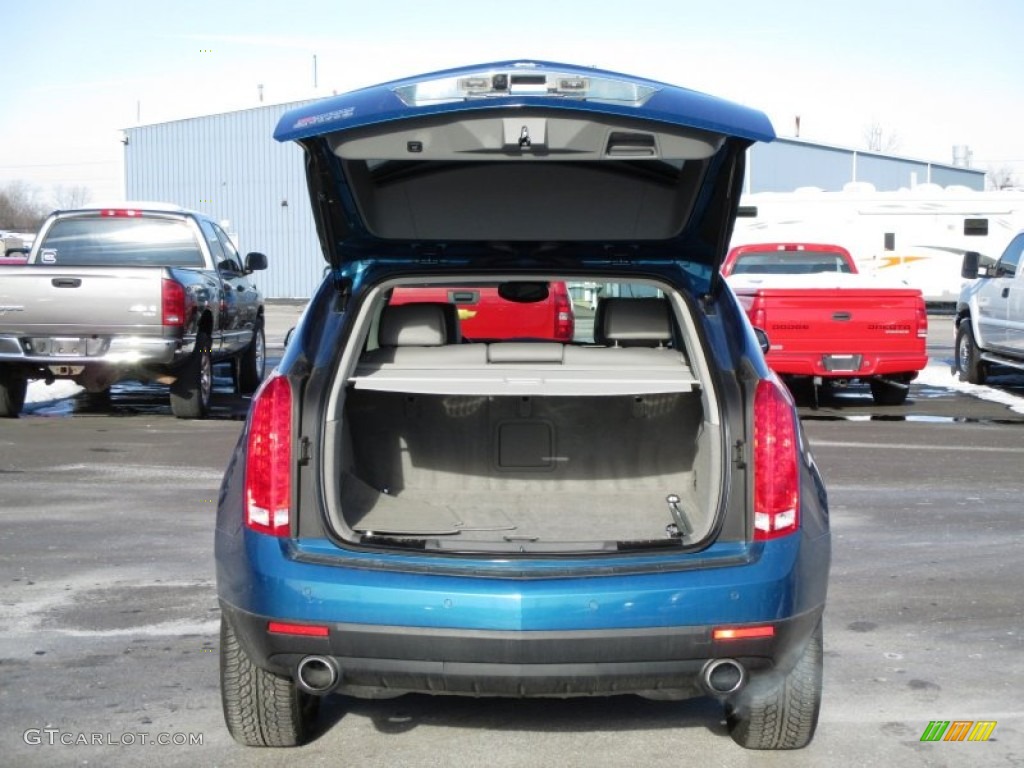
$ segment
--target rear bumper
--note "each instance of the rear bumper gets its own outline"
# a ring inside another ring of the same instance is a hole
[[[715,556],[716,545],[692,558],[699,562],[692,568],[669,569],[681,561],[661,560],[661,567],[646,572],[585,575],[555,578],[502,577],[468,569],[466,575],[378,567],[392,556],[368,556],[360,568],[341,558],[337,564],[314,562],[293,542],[244,531],[217,530],[218,591],[223,612],[254,663],[283,675],[294,675],[299,661],[310,654],[332,659],[341,673],[340,690],[359,696],[413,691],[506,696],[563,696],[669,692],[673,696],[700,695],[700,671],[710,659],[732,658],[751,671],[789,668],[819,620],[825,603],[830,555],[830,536],[795,535],[752,546],[726,545],[724,556]],[[773,636],[734,640],[714,640],[713,629],[771,625]],[[270,632],[270,621],[319,626],[324,636]],[[408,566],[413,558],[394,556]]]
[[[102,366],[113,368],[131,366],[164,365],[170,366],[186,358],[192,347],[180,339],[131,336],[120,336],[87,338],[84,354],[63,354],[59,345],[62,337],[49,337],[38,333],[30,338],[12,335],[0,335],[0,363],[16,363],[44,367]],[[43,341],[42,350],[33,349],[32,341]]]
[[[908,355],[892,356],[869,353],[852,353],[860,358],[858,366],[852,370],[836,369],[828,364],[827,359],[831,353],[811,353],[789,354],[772,350],[766,357],[767,364],[778,374],[785,375],[819,376],[825,378],[842,378],[847,379],[916,373],[926,367],[928,360],[927,355]]]
[[[327,637],[311,637],[269,632],[270,617],[246,613],[222,602],[222,610],[252,660],[262,667],[294,678],[300,661],[311,655],[331,660],[339,671],[338,691],[357,696],[371,697],[417,692],[460,695],[526,697],[562,697],[632,693],[679,698],[709,693],[701,683],[702,672],[710,660],[734,659],[752,676],[772,670],[789,671],[821,617],[822,608],[771,623],[775,636],[726,641],[713,639],[710,626],[578,631],[511,632],[329,623]]]

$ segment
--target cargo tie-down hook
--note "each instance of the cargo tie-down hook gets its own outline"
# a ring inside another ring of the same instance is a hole
[[[523,125],[521,129],[520,138],[519,136],[518,144],[520,148],[529,147],[531,146],[531,139],[529,133],[529,129],[527,125]]]
[[[683,538],[692,534],[693,530],[684,513],[680,507],[681,499],[677,494],[671,493],[665,499],[674,522],[666,526],[666,532],[670,537],[679,538]]]

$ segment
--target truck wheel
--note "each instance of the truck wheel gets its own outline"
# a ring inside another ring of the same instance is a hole
[[[737,699],[726,704],[727,724],[733,740],[742,747],[750,749],[797,749],[805,747],[812,740],[817,724],[821,701],[823,644],[822,627],[819,622],[795,666],[788,674],[781,677],[771,674],[754,678]]]
[[[197,337],[195,348],[189,360],[182,368],[176,381],[171,385],[170,400],[173,414],[179,419],[203,419],[208,412],[213,380],[213,373],[210,338],[206,333],[200,333]]]
[[[22,410],[25,400],[27,389],[27,379],[10,372],[0,371],[0,417],[16,418]]]
[[[957,329],[956,340],[956,347],[957,365],[960,380],[975,384],[984,384],[987,378],[987,366],[980,358],[980,352],[975,342],[969,318],[964,318],[960,323]]]
[[[238,394],[248,395],[255,392],[263,378],[265,371],[265,335],[261,321],[254,329],[252,341],[238,359],[236,381]]]
[[[266,671],[254,664],[245,652],[228,620],[222,617],[220,639],[220,680],[223,711],[228,730],[236,741],[247,746],[299,746],[309,738],[319,710],[319,698],[301,691],[291,679]]]
[[[906,400],[909,393],[909,389],[891,384],[884,380],[872,379],[869,383],[872,396],[875,403],[879,405],[888,406],[895,406],[902,405]]]

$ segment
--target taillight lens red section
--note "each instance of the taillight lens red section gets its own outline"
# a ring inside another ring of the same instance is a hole
[[[746,309],[752,325],[766,331],[767,318],[764,303],[760,297],[756,297]]]
[[[556,315],[554,336],[557,341],[572,341],[574,334],[574,315],[571,300],[564,286],[554,288],[555,309]]]
[[[767,540],[795,532],[799,526],[799,486],[797,424],[795,410],[781,383],[774,379],[759,381],[755,395],[754,415],[754,540]]]
[[[916,312],[918,325],[917,334],[918,338],[927,339],[928,331],[928,320],[926,308],[922,302],[918,307]]]
[[[185,325],[185,289],[181,284],[173,280],[163,278],[162,283],[161,308],[161,322],[162,326],[181,327]]]
[[[254,531],[275,536],[287,536],[290,530],[292,423],[292,393],[288,378],[278,375],[268,380],[254,398],[247,447],[245,474],[245,524]]]

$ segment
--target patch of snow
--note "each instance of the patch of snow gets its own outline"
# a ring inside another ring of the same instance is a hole
[[[33,404],[51,402],[73,397],[84,389],[70,380],[59,379],[48,385],[42,380],[31,381],[27,388],[25,404]]]
[[[940,361],[931,363],[920,373],[914,383],[956,391],[989,401],[1005,405],[1015,412],[1024,414],[1024,398],[1013,394],[984,385],[976,385],[960,381],[957,374],[951,373],[951,360],[944,364]]]

